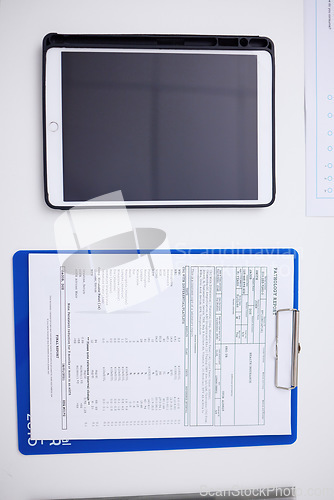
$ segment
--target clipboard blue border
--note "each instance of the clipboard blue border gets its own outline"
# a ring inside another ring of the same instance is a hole
[[[40,441],[32,440],[30,436],[30,391],[29,368],[29,276],[28,255],[34,253],[68,253],[68,251],[59,252],[52,250],[41,251],[37,250],[16,252],[13,257],[14,313],[15,337],[16,376],[17,406],[18,446],[20,452],[25,455],[113,452],[191,449],[233,447],[280,445],[293,444],[297,438],[297,387],[291,391],[291,434],[284,435],[191,437],[167,438],[103,439],[105,440]],[[140,254],[153,253],[194,254],[261,254],[265,255],[282,254],[294,255],[294,294],[293,307],[298,309],[299,258],[297,250],[288,248],[282,249],[217,249],[149,250],[81,251],[77,253],[136,253]]]

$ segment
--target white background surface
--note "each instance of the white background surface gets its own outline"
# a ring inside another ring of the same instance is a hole
[[[2,202],[1,231],[2,274],[1,279],[1,323],[0,376],[1,384],[0,499],[11,500],[190,492],[194,491],[295,485],[301,493],[298,498],[334,498],[333,457],[334,435],[333,426],[334,354],[333,316],[334,284],[332,218],[305,218],[304,124],[303,105],[303,16],[301,0],[97,0],[93,2],[85,0],[2,0],[0,4],[0,132],[1,198]],[[131,219],[134,226],[157,227],[166,231],[173,248],[294,247],[300,252],[300,295],[302,352],[300,358],[298,427],[298,441],[292,446],[81,455],[21,456],[17,448],[14,342],[11,255],[19,249],[51,249],[55,247],[53,225],[59,213],[47,207],[43,200],[41,96],[41,44],[43,36],[52,31],[63,33],[138,33],[241,34],[265,35],[273,39],[276,49],[276,77],[277,199],[272,207],[261,209],[170,209],[131,211]]]

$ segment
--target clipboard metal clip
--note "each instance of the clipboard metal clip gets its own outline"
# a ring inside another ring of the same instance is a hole
[[[275,386],[280,389],[291,390],[297,387],[298,379],[298,355],[301,349],[299,341],[299,310],[291,308],[287,309],[281,309],[276,311],[276,339],[275,374]],[[283,313],[291,312],[292,316],[292,340],[291,363],[291,382],[289,386],[280,385],[278,379],[279,355],[278,355],[279,325],[279,313]]]

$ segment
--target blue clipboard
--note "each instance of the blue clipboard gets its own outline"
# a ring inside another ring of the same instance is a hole
[[[28,255],[34,253],[57,253],[57,251],[18,251],[13,257],[14,307],[16,371],[17,407],[18,439],[18,447],[21,453],[26,455],[47,454],[142,451],[155,450],[197,449],[202,448],[237,447],[293,444],[297,439],[297,388],[291,389],[291,435],[231,436],[160,438],[111,439],[95,440],[61,440],[48,441],[32,440],[30,436],[30,391],[29,368],[29,276]],[[193,249],[189,250],[156,250],[152,253],[197,254],[260,254],[264,255],[283,254],[289,254],[294,256],[294,273],[293,282],[294,290],[293,307],[298,310],[298,253],[293,249],[220,249],[210,250]],[[151,253],[151,251],[126,250],[125,253]],[[124,253],[118,250],[109,253]],[[90,251],[79,251],[83,253],[94,253]]]

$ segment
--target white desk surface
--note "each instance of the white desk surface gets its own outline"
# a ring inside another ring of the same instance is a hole
[[[305,213],[304,119],[303,84],[303,5],[301,0],[94,0],[0,0],[0,135],[2,226],[1,326],[0,373],[1,387],[0,500],[15,500],[191,492],[295,485],[299,492],[298,498],[334,498],[333,461],[334,435],[333,416],[334,366],[333,303],[334,299],[333,218],[306,218]],[[295,247],[300,254],[301,353],[299,379],[298,439],[292,446],[176,451],[40,456],[22,456],[17,446],[14,340],[12,287],[12,254],[19,249],[51,249],[55,247],[53,225],[60,212],[48,208],[43,199],[41,81],[41,43],[44,35],[52,31],[62,33],[164,33],[266,35],[274,41],[276,49],[276,81],[277,199],[272,207],[261,209],[170,209],[130,211],[132,225],[140,227],[156,227],[165,230],[173,248],[203,248]]]

